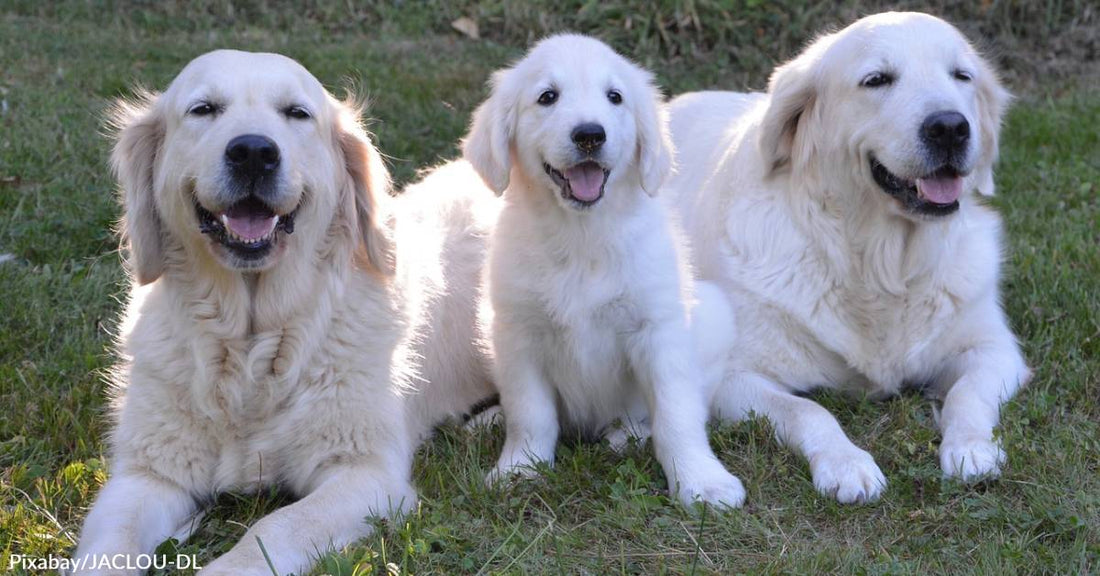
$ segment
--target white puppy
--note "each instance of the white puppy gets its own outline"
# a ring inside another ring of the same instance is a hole
[[[619,418],[631,430],[651,424],[655,450],[667,476],[671,493],[685,503],[701,500],[713,505],[739,506],[745,495],[740,480],[728,473],[710,449],[705,429],[707,414],[702,363],[716,365],[729,338],[728,309],[717,290],[701,291],[693,316],[707,319],[690,326],[686,304],[696,299],[682,243],[663,209],[653,197],[671,167],[671,151],[651,77],[595,39],[566,34],[542,41],[520,62],[493,75],[491,96],[476,112],[463,152],[493,190],[504,192],[505,204],[491,242],[489,290],[495,316],[492,323],[495,369],[507,430],[505,446],[490,480],[515,472],[529,473],[536,462],[552,462],[560,428],[587,437],[604,432]]]
[[[970,478],[997,473],[1005,456],[992,436],[1000,408],[1030,376],[998,300],[1001,229],[999,218],[971,193],[991,195],[1000,121],[1009,98],[993,72],[956,29],[939,19],[919,13],[885,13],[862,19],[842,31],[819,38],[798,57],[774,71],[767,94],[703,93],[683,95],[670,104],[672,135],[684,161],[669,187],[669,199],[682,209],[696,252],[699,276],[719,283],[734,303],[738,335],[728,372],[712,403],[718,417],[737,420],[755,412],[772,420],[778,437],[808,458],[816,488],[846,503],[878,498],[887,481],[868,453],[852,444],[826,409],[796,394],[821,386],[889,395],[910,384],[943,401],[941,464],[946,475]]]
[[[74,560],[85,563],[80,574],[130,574],[165,538],[185,538],[198,527],[201,506],[224,490],[248,491],[276,483],[301,499],[255,522],[236,546],[202,570],[204,576],[271,574],[264,551],[279,574],[307,571],[316,555],[370,534],[368,518],[409,509],[416,499],[410,480],[413,451],[435,422],[459,412],[490,393],[487,363],[471,321],[438,332],[434,327],[474,307],[486,235],[483,221],[462,212],[478,202],[458,196],[438,206],[416,193],[397,208],[404,219],[396,236],[421,239],[413,246],[392,245],[387,224],[389,177],[354,108],[335,100],[302,66],[280,55],[217,51],[194,59],[162,94],[120,106],[113,161],[122,189],[133,288],[120,329],[119,362],[113,375],[117,424],[111,438],[111,475],[86,519]],[[404,298],[409,285],[421,287],[424,297]],[[449,368],[422,359],[446,358]]]

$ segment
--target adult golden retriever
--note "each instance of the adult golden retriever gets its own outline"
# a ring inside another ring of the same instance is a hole
[[[942,20],[919,13],[886,13],[867,17],[838,32],[817,38],[801,55],[774,71],[767,94],[701,93],[682,95],[670,104],[672,135],[681,163],[666,195],[682,212],[693,243],[699,276],[722,285],[735,309],[737,335],[724,383],[715,392],[712,409],[720,418],[739,419],[754,413],[770,418],[780,439],[807,457],[816,488],[846,503],[877,499],[887,482],[870,454],[852,444],[826,409],[798,394],[819,386],[889,395],[911,384],[942,400],[940,461],[945,474],[968,479],[997,473],[1005,455],[993,436],[1000,408],[1030,376],[999,302],[998,285],[1002,248],[1000,218],[974,195],[992,195],[1000,122],[1009,98],[993,71],[957,30]]]
[[[270,574],[260,542],[278,573],[306,571],[316,555],[369,534],[368,517],[408,510],[416,496],[410,481],[412,455],[420,439],[441,419],[459,413],[490,392],[486,361],[474,318],[486,227],[495,198],[477,188],[447,197],[413,194],[396,202],[390,199],[388,172],[359,121],[358,109],[335,99],[297,62],[279,55],[217,50],[193,60],[163,93],[120,105],[116,118],[118,135],[112,159],[123,193],[125,234],[134,282],[121,326],[115,375],[117,424],[111,437],[111,475],[86,519],[76,557],[81,574],[133,573],[139,557],[170,537],[184,538],[196,528],[201,507],[219,492],[279,485],[301,498],[256,522],[235,547],[202,570],[207,575]]]

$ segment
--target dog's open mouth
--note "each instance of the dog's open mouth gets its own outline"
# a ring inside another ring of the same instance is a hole
[[[959,199],[963,191],[964,175],[955,166],[945,165],[925,176],[912,181],[900,178],[892,173],[872,155],[870,161],[872,176],[882,190],[901,201],[908,210],[924,215],[939,216],[951,214],[959,208]]]
[[[196,202],[196,206],[201,232],[231,251],[237,256],[246,260],[258,259],[268,255],[276,242],[278,233],[292,234],[294,230],[294,220],[297,210],[280,216],[258,197],[251,195],[232,205],[224,211],[216,214],[206,209]]]
[[[602,198],[606,183],[609,177],[610,171],[594,161],[588,160],[575,165],[562,172],[544,163],[544,169],[553,181],[560,187],[563,198],[585,207],[593,205]]]

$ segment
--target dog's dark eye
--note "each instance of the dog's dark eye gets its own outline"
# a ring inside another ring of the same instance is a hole
[[[953,75],[954,79],[964,82],[970,82],[973,78],[972,74],[966,71],[959,69],[953,71]]]
[[[558,92],[552,89],[549,89],[542,92],[538,98],[537,103],[542,106],[549,106],[555,103],[558,98]]]
[[[874,72],[865,77],[860,84],[862,87],[875,88],[892,84],[895,79],[893,75],[885,72]]]
[[[220,109],[215,105],[208,102],[201,102],[191,106],[187,112],[188,115],[200,117],[209,116],[217,113]]]
[[[284,109],[283,113],[287,118],[294,119],[308,119],[312,117],[311,113],[303,106],[291,105]]]
[[[620,92],[616,90],[612,89],[607,92],[607,97],[610,102],[615,105],[620,105],[622,102],[622,96]]]

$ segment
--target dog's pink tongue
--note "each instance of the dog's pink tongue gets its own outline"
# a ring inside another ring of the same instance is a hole
[[[225,213],[223,221],[227,228],[234,234],[246,240],[254,240],[262,238],[272,232],[277,223],[277,217],[268,210],[243,209],[233,206]]]
[[[603,170],[595,163],[586,162],[566,170],[565,175],[570,185],[573,197],[584,202],[590,202],[599,198],[604,177]]]
[[[919,196],[924,199],[937,204],[950,204],[956,201],[961,196],[963,185],[963,179],[957,176],[955,177],[946,177],[924,178],[918,179],[916,183]]]

